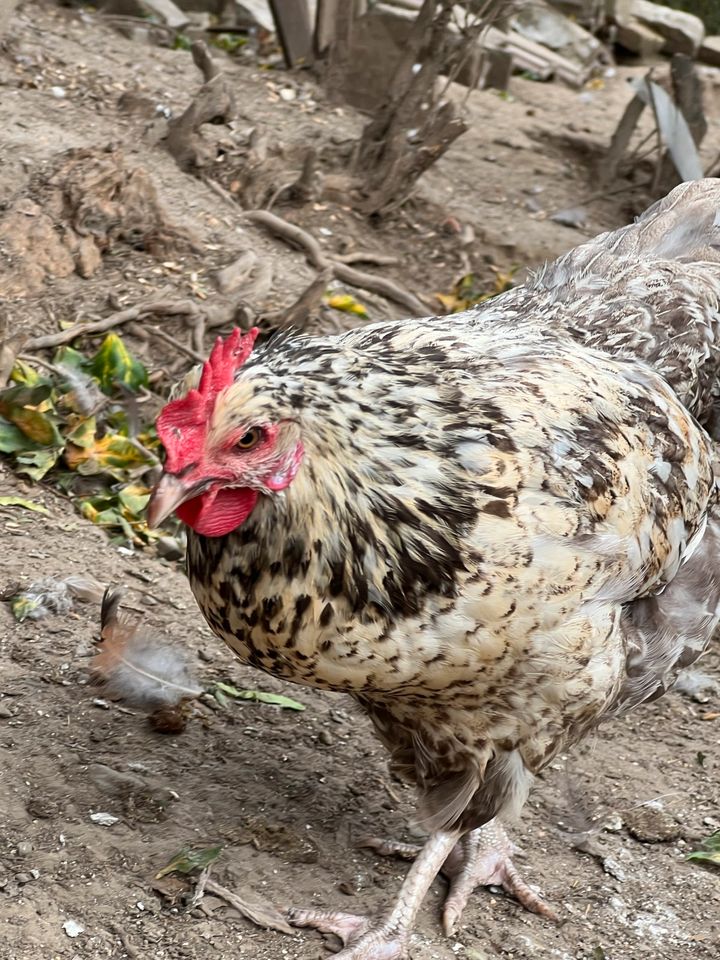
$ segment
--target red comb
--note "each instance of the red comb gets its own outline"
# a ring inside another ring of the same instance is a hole
[[[186,464],[196,462],[203,441],[207,424],[219,393],[234,382],[235,374],[248,358],[260,329],[254,327],[245,334],[238,328],[234,329],[225,340],[218,336],[209,358],[204,364],[198,388],[190,390],[186,396],[168,403],[161,412],[157,420],[157,433],[166,451],[166,470],[172,473],[179,472]]]

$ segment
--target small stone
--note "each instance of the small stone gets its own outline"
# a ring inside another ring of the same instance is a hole
[[[63,923],[63,929],[67,935],[69,937],[74,939],[84,932],[84,928],[80,923],[70,918]]]
[[[328,746],[333,744],[333,738],[329,731],[323,729],[320,732],[318,738],[320,742]]]
[[[97,812],[90,815],[90,819],[93,823],[104,826],[111,826],[118,822],[119,818],[106,812]]]
[[[17,873],[14,878],[16,882],[20,885],[24,885],[32,881],[32,877],[27,873]]]
[[[28,841],[20,841],[17,846],[17,852],[18,856],[23,857],[29,856],[33,849],[32,843]]]
[[[178,542],[174,537],[166,536],[162,536],[156,542],[156,551],[160,557],[169,561],[176,561],[182,559],[184,555],[184,551]]]
[[[66,91],[63,87],[59,86],[54,86],[50,88],[50,92],[53,97],[59,99],[63,99],[67,96]]]
[[[583,227],[586,223],[588,215],[587,209],[580,207],[560,210],[551,215],[549,219],[564,226],[576,229]]]
[[[101,698],[96,698],[92,700],[92,705],[101,709],[109,710],[111,706],[109,702]]]

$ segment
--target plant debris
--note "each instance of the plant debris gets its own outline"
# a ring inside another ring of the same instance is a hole
[[[305,711],[305,706],[301,703],[284,695],[256,690],[239,690],[232,685],[221,682],[216,682],[213,687],[211,693],[223,707],[226,702],[224,694],[235,699],[254,701],[297,711]]]

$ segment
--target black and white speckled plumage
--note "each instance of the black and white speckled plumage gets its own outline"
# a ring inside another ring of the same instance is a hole
[[[210,625],[246,662],[289,680],[352,694],[366,708],[397,767],[417,782],[428,827],[469,829],[523,802],[532,775],[595,724],[664,692],[680,668],[699,656],[716,627],[720,588],[716,572],[720,543],[714,444],[701,422],[711,427],[717,381],[720,280],[720,180],[682,185],[631,226],[588,242],[541,271],[530,283],[463,315],[374,325],[330,338],[285,337],[257,348],[215,406],[208,441],[231,428],[289,420],[304,445],[306,459],[283,495],[262,496],[247,522],[227,537],[205,538],[189,532],[189,572],[192,588]]]

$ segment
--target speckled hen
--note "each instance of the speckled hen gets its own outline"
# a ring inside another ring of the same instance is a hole
[[[379,919],[295,909],[292,921],[341,935],[343,960],[384,960],[404,956],[416,911],[439,869],[451,879],[443,923],[450,932],[476,884],[502,883],[532,910],[551,911],[518,877],[500,820],[522,807],[535,774],[601,721],[661,695],[706,646],[718,622],[720,531],[712,423],[718,383],[720,267],[720,179],[681,185],[629,227],[591,240],[547,267],[525,285],[461,315],[377,324],[334,337],[283,336],[252,349],[256,331],[219,341],[208,363],[163,410],[157,426],[168,457],[149,512],[155,524],[174,510],[189,526],[188,559],[191,587],[212,629],[248,664],[294,682],[347,693],[366,709],[398,772],[417,784],[421,820],[429,835],[392,907]],[[415,853],[405,846],[377,842],[380,852]]]

